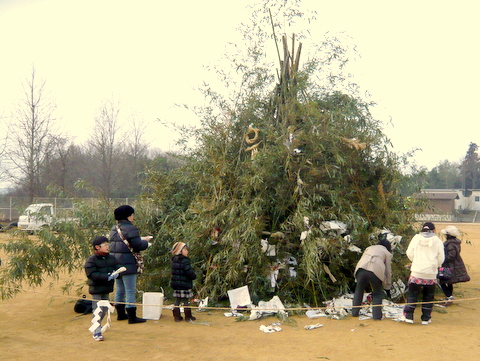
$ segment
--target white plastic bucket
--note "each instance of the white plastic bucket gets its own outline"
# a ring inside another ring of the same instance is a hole
[[[143,309],[142,318],[152,320],[159,320],[161,316],[163,304],[164,296],[163,292],[144,292],[142,301],[143,305]]]

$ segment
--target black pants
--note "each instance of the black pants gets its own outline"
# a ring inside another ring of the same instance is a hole
[[[356,288],[354,293],[352,315],[356,318],[359,314],[360,308],[354,306],[360,306],[362,302],[365,289],[370,283],[372,290],[372,302],[374,306],[372,308],[373,319],[378,320],[382,320],[382,311],[383,291],[383,287],[382,282],[373,272],[360,268],[356,274],[357,283]]]
[[[413,283],[409,283],[408,287],[407,304],[404,308],[404,314],[407,319],[413,319],[413,314],[416,307],[414,303],[418,302],[420,294],[422,294],[422,313],[421,320],[426,321],[430,320],[432,310],[435,291],[435,284],[431,285],[421,285]]]
[[[453,293],[453,285],[445,282],[440,282],[440,286],[444,293],[446,297],[451,297]]]

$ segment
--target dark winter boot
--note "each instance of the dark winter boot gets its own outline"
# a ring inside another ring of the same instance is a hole
[[[146,322],[146,319],[140,318],[136,316],[136,307],[131,307],[133,308],[126,308],[126,311],[128,319],[128,323],[130,324],[141,323]]]
[[[190,308],[184,308],[185,317],[185,321],[189,322],[190,321],[195,321],[196,319],[196,318],[192,316],[192,313]]]
[[[117,304],[119,305],[115,305],[115,306],[117,313],[117,320],[125,320],[128,318],[125,312],[125,305],[123,304]]]
[[[175,322],[178,322],[183,321],[183,317],[181,317],[181,315],[180,308],[178,307],[174,307],[173,310],[173,314]]]

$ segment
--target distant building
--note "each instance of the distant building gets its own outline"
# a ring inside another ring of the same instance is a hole
[[[480,189],[469,190],[465,191],[464,189],[422,189],[422,193],[417,195],[428,199],[431,207],[425,210],[423,214],[416,217],[420,220],[429,219],[443,221],[457,221],[461,218],[466,218],[461,214],[472,213],[472,221],[475,222],[478,218],[480,221],[480,214],[476,214],[480,212]]]
[[[469,190],[467,191],[463,190],[459,190],[459,199],[456,203],[456,210],[460,211],[463,210],[480,211],[480,189],[473,190]]]
[[[455,201],[460,200],[460,198],[457,190],[445,190],[427,189],[423,189],[421,195],[422,197],[426,197],[429,201],[432,208],[424,210],[426,214],[453,214],[459,208]]]

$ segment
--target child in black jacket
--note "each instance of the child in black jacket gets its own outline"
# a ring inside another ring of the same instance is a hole
[[[173,313],[175,322],[179,322],[183,320],[180,314],[180,305],[184,305],[185,320],[187,322],[196,320],[196,318],[192,316],[191,310],[189,307],[189,299],[193,297],[192,287],[193,289],[193,280],[196,279],[196,275],[190,264],[190,260],[188,257],[189,250],[185,243],[181,242],[176,242],[172,248],[172,252],[173,256],[172,261],[172,269],[171,286],[174,290],[173,295],[175,299]]]
[[[93,299],[93,317],[95,317],[95,309],[96,311],[98,301],[105,300],[109,301],[109,294],[114,290],[114,279],[118,277],[118,273],[114,274],[114,271],[118,269],[116,258],[109,254],[109,242],[107,238],[102,236],[100,236],[93,239],[92,243],[95,253],[87,259],[84,268],[88,279],[89,291]],[[101,309],[98,325],[93,332],[93,337],[95,341],[103,341],[103,339],[101,323],[109,308],[103,306]]]

